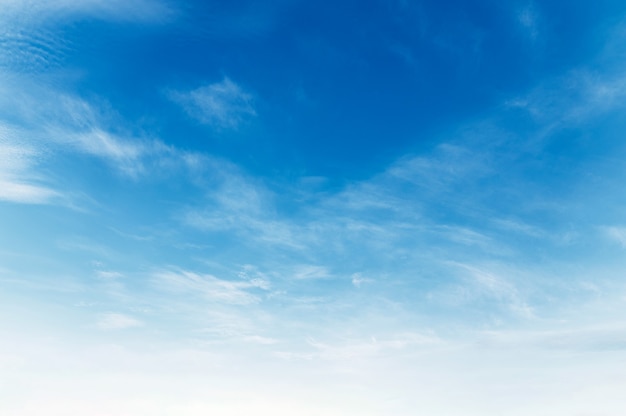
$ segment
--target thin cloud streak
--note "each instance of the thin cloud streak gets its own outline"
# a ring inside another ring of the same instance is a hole
[[[619,118],[625,92],[621,66],[605,71],[589,65],[545,81],[477,118],[443,130],[411,152],[360,179],[302,177],[270,173],[263,177],[214,155],[181,149],[203,141],[194,122],[175,115],[153,129],[191,137],[162,137],[138,127],[101,99],[86,99],[61,82],[55,87],[29,73],[16,45],[28,45],[26,54],[50,67],[63,58],[59,39],[42,32],[40,41],[8,39],[9,51],[0,60],[10,73],[0,75],[0,200],[17,203],[58,204],[78,186],[104,202],[97,213],[66,214],[64,207],[24,207],[1,204],[15,221],[13,234],[0,235],[7,247],[28,256],[0,250],[0,260],[8,260],[0,294],[1,313],[17,320],[0,326],[0,338],[13,339],[11,332],[31,334],[31,338],[0,346],[0,369],[12,387],[0,396],[0,413],[88,413],[89,406],[104,414],[245,414],[249,413],[410,415],[415,413],[451,415],[608,413],[623,406],[624,378],[615,367],[626,351],[625,327],[614,318],[625,305],[624,257],[613,256],[626,246],[623,211],[623,150],[596,131],[607,118]],[[246,139],[260,139],[242,127],[265,115],[257,104],[275,104],[249,91],[268,91],[249,74],[230,68],[250,90],[227,78],[187,90],[166,90],[167,98],[214,134],[236,132]],[[32,3],[34,11],[48,7],[48,30],[86,18],[122,22],[136,10],[154,3],[89,0],[85,2]],[[542,15],[517,15],[528,33],[541,29]],[[467,40],[446,34],[437,47],[459,46]],[[171,111],[172,103],[147,103],[146,113]],[[154,75],[164,85],[172,85],[173,73]],[[577,155],[590,149],[597,152],[598,162]],[[35,386],[35,392],[12,394],[25,386]],[[0,1],[23,12],[22,4]],[[41,217],[27,216],[29,211],[45,212]],[[152,85],[157,95],[167,87]]]
[[[0,68],[27,74],[41,74],[50,69],[60,67],[66,55],[72,48],[72,43],[63,37],[61,28],[78,21],[91,20],[99,20],[111,22],[144,23],[160,24],[174,20],[180,14],[170,4],[160,0],[137,0],[131,1],[111,0],[0,0],[0,28]]]
[[[13,181],[4,180],[0,177],[0,200],[18,203],[29,204],[43,204],[52,203],[56,200],[58,200],[61,195],[57,192],[51,189],[35,185]]]
[[[230,233],[243,237],[241,241],[253,258],[262,253],[296,253],[298,265],[320,265],[325,280],[352,282],[352,287],[364,290],[376,286],[377,278],[362,286],[360,279],[349,277],[363,272],[372,257],[384,263],[388,272],[410,289],[410,275],[438,275],[423,289],[432,295],[430,304],[479,310],[486,303],[501,314],[501,322],[535,321],[571,299],[567,296],[547,302],[561,287],[550,286],[563,276],[550,270],[564,259],[545,260],[539,250],[555,250],[583,244],[579,238],[597,226],[592,220],[571,225],[578,213],[563,211],[569,200],[578,196],[559,195],[534,184],[519,180],[533,155],[550,144],[565,125],[553,124],[564,114],[582,125],[607,112],[622,108],[619,100],[610,100],[594,111],[587,102],[588,97],[600,94],[607,82],[614,87],[611,94],[619,94],[621,83],[599,78],[594,84],[565,82],[559,77],[530,92],[533,104],[515,108],[505,105],[484,119],[467,123],[441,139],[432,151],[401,158],[379,174],[362,181],[350,183],[336,193],[302,195],[302,188],[273,193],[269,185],[246,178],[244,173],[232,171],[231,186],[218,186],[207,189],[208,198],[205,206],[190,207],[181,218],[182,222],[207,234]],[[517,132],[508,126],[520,108],[532,115],[541,114],[525,132]],[[297,194],[308,203],[288,215],[280,215],[282,199]],[[536,270],[537,276],[522,271],[525,263],[535,261],[550,264]],[[281,274],[292,280],[306,282],[307,273],[289,273],[283,264]],[[550,103],[561,91],[576,99]],[[255,264],[266,271],[277,266],[260,260]],[[352,263],[347,267],[334,259],[349,255]],[[620,232],[610,229],[607,234],[619,242]],[[492,325],[492,316],[485,316],[483,324]],[[556,220],[547,223],[546,215]],[[568,75],[577,79],[575,71]]]
[[[134,318],[124,314],[116,313],[107,313],[101,315],[97,323],[97,327],[102,330],[121,330],[139,327],[144,325],[142,322]]]
[[[31,204],[40,204],[51,203],[62,199],[60,193],[44,183],[32,170],[42,155],[31,146],[18,145],[20,131],[5,125],[0,121],[0,200]]]
[[[216,129],[236,129],[241,125],[257,115],[254,105],[253,95],[243,89],[226,76],[222,81],[211,84],[186,92],[173,91],[168,93],[171,100],[182,106],[189,116]]]
[[[250,289],[259,289],[260,285],[252,281],[231,281],[223,280],[211,275],[201,275],[191,272],[182,270],[180,271],[162,271],[155,273],[156,283],[165,289],[177,292],[187,293],[191,294],[214,301],[229,304],[247,305],[257,303],[260,301],[259,297],[249,292]]]
[[[56,0],[52,1],[40,0],[1,0],[0,5],[3,9],[3,20],[9,22],[18,18],[20,25],[39,25],[54,22],[65,23],[69,20],[76,20],[84,18],[93,18],[116,21],[136,21],[159,22],[172,16],[174,11],[168,3],[158,0],[136,0],[132,2],[127,2],[120,0]]]
[[[99,106],[71,94],[30,81],[21,76],[14,75],[5,77],[0,75],[0,90],[4,99],[0,99],[0,109],[4,110],[0,121],[0,144],[2,163],[0,170],[0,178],[6,185],[1,193],[3,199],[22,203],[52,203],[72,206],[72,190],[63,189],[57,184],[47,184],[45,170],[54,169],[61,157],[68,154],[80,154],[98,159],[108,164],[121,175],[135,180],[167,171],[181,171],[190,173],[215,164],[211,159],[164,144],[161,140],[142,136],[142,132],[134,133],[123,128],[130,124],[106,106]]]

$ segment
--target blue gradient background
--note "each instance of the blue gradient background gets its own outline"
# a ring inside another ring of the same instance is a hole
[[[416,415],[482,415],[618,416],[626,406],[626,191],[626,19],[624,2],[375,1],[307,2],[302,1],[0,0],[0,413],[10,415]]]

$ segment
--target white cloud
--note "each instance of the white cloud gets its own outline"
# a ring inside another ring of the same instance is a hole
[[[88,253],[95,258],[104,259],[110,259],[119,258],[120,253],[109,246],[98,241],[82,236],[74,235],[76,236],[65,235],[64,237],[57,240],[56,244],[61,250],[78,253]]]
[[[38,101],[38,113],[34,117],[23,110],[22,115],[25,124],[41,125],[42,129],[31,133],[43,136],[59,146],[57,150],[70,149],[74,151],[97,157],[109,162],[125,174],[136,177],[145,170],[145,164],[150,156],[166,157],[175,151],[154,140],[150,140],[118,132],[124,129],[115,126],[127,124],[115,113],[75,96],[45,89],[38,97],[31,97],[30,101],[34,100]]]
[[[260,272],[255,266],[249,265],[244,265],[241,270],[238,274],[239,277],[248,281],[254,286],[260,288],[264,290],[269,290],[271,286],[270,281],[267,274]]]
[[[159,0],[0,0],[0,107],[0,200],[22,203],[57,203],[80,209],[73,200],[81,196],[58,188],[48,172],[56,172],[53,166],[63,152],[76,152],[96,157],[107,162],[124,175],[135,178],[157,166],[160,171],[171,166],[190,168],[193,163],[188,154],[164,145],[157,140],[145,138],[139,133],[123,130],[128,124],[104,104],[87,101],[57,86],[63,82],[49,83],[50,78],[36,77],[34,73],[60,62],[64,53],[70,48],[71,41],[60,37],[60,26],[82,19],[98,19],[110,21],[127,21],[160,22],[170,18],[176,14],[167,2]]]
[[[491,347],[508,348],[530,348],[546,350],[579,351],[577,352],[588,351],[602,352],[609,351],[626,351],[626,328],[622,322],[598,322],[591,324],[584,322],[573,327],[569,324],[564,322],[560,328],[529,330],[487,331],[483,333],[484,338],[480,342]]]
[[[535,6],[530,4],[523,8],[518,11],[517,16],[518,21],[523,28],[527,31],[529,37],[533,40],[537,38],[539,31],[539,16]]]
[[[506,310],[518,317],[527,319],[535,317],[533,309],[511,279],[507,279],[497,272],[492,271],[485,267],[481,267],[473,265],[455,262],[448,262],[448,264],[463,271],[464,285],[461,287],[465,302],[474,300],[481,297],[490,298]],[[496,308],[491,307],[491,311],[496,311],[501,308]]]
[[[179,217],[184,224],[209,232],[222,231],[230,231],[247,241],[258,243],[263,243],[269,246],[288,248],[297,250],[304,249],[306,240],[311,236],[287,218],[281,217],[276,214],[276,195],[264,184],[252,178],[233,165],[222,163],[217,166],[218,173],[214,174],[213,183],[207,186],[207,196],[204,206],[186,209]]]
[[[432,226],[434,232],[445,237],[452,242],[453,242],[470,246],[478,246],[495,250],[494,243],[491,238],[482,233],[466,227],[447,225]]]
[[[62,195],[57,191],[42,182],[33,172],[33,167],[41,156],[32,146],[18,144],[19,140],[19,132],[0,122],[0,200],[20,203],[35,204],[51,203],[56,200],[60,200]]]
[[[450,184],[460,180],[465,181],[469,176],[473,179],[490,173],[489,162],[490,154],[483,149],[479,152],[460,144],[444,143],[437,146],[431,154],[424,156],[407,157],[398,161],[384,173],[391,178],[403,180],[433,190],[441,189]]]
[[[119,117],[109,110],[104,110],[95,105],[77,97],[43,85],[37,84],[22,76],[0,77],[0,92],[4,95],[0,100],[0,108],[8,121],[2,122],[4,140],[14,148],[14,152],[24,161],[20,165],[25,168],[33,165],[34,156],[45,150],[48,157],[55,152],[69,149],[114,162],[123,170],[135,170],[140,158],[154,149],[154,144],[134,138],[123,138],[113,131],[112,124],[119,124]]]
[[[624,248],[626,248],[626,227],[612,226],[608,227],[604,227],[603,229],[607,237],[614,242],[618,243],[620,245]]]
[[[19,203],[32,204],[41,204],[50,203],[61,196],[59,193],[51,189],[35,185],[25,183],[21,183],[13,181],[7,181],[0,178],[0,200],[2,200]]]
[[[243,123],[256,115],[253,96],[228,78],[224,78],[221,82],[211,84],[186,92],[170,92],[169,97],[175,102],[182,106],[189,115],[202,123],[206,124],[218,129],[235,129]]]
[[[201,304],[195,305],[192,313],[198,318],[198,322],[202,327],[193,331],[200,336],[198,338],[210,344],[229,342],[233,347],[238,345],[247,349],[248,344],[269,345],[280,342],[275,338],[262,333],[268,329],[268,316],[253,305],[227,304],[221,302],[212,304],[208,307],[205,299]]]
[[[90,102],[79,97],[38,83],[22,75],[0,74],[0,181],[3,185],[0,191],[0,199],[23,203],[62,203],[72,207],[71,192],[60,190],[51,182],[49,172],[54,171],[55,163],[62,154],[73,153],[94,157],[108,164],[116,171],[124,176],[136,179],[149,174],[176,171],[193,172],[218,163],[205,156],[179,150],[163,144],[160,140],[144,137],[141,132],[132,132],[128,123],[105,103]]]
[[[267,345],[273,345],[278,343],[279,341],[277,339],[255,335],[246,335],[242,337],[242,341],[256,344]]]
[[[143,326],[142,322],[132,317],[123,314],[117,313],[106,313],[101,315],[97,323],[97,327],[103,330],[117,330],[126,329],[130,328]]]
[[[17,19],[21,25],[38,24],[87,18],[118,21],[162,21],[172,16],[175,12],[168,3],[158,0],[135,0],[131,1],[117,0],[0,0],[0,7],[3,11],[2,21],[10,22]]]
[[[198,274],[183,270],[175,271],[159,271],[154,274],[157,284],[165,289],[176,292],[187,293],[192,293],[211,300],[228,304],[243,305],[251,304],[259,302],[259,298],[248,291],[251,289],[262,289],[262,285],[260,285],[256,282],[244,281],[232,281],[224,280],[208,274]]]
[[[76,149],[90,155],[96,156],[103,159],[112,161],[121,171],[131,176],[136,176],[143,171],[142,158],[153,151],[149,143],[148,144],[133,142],[133,140],[125,140],[111,133],[101,130],[95,127],[94,129],[83,133],[78,133],[72,136],[61,135],[68,132],[63,132],[57,137],[62,137]],[[50,135],[56,135],[53,131]]]
[[[431,332],[420,333],[414,332],[405,332],[382,337],[371,336],[369,340],[355,339],[350,339],[332,343],[322,342],[312,338],[307,339],[308,346],[312,347],[314,351],[292,353],[286,352],[277,352],[276,356],[285,359],[326,360],[344,362],[361,359],[369,359],[381,356],[391,356],[412,350],[424,350],[445,345],[445,341]]]
[[[331,277],[328,268],[324,266],[314,265],[302,265],[295,267],[295,268],[292,274],[292,277],[297,280],[321,279],[325,279]]]
[[[59,27],[79,20],[92,19],[119,22],[144,22],[157,23],[171,20],[177,13],[169,4],[159,0],[135,0],[131,1],[119,0],[0,0],[0,67],[23,73],[37,73],[60,64],[68,50],[71,50],[71,41],[63,36]]]
[[[511,108],[517,108],[525,110],[542,128],[536,135],[538,139],[548,139],[557,131],[583,125],[596,117],[624,107],[624,97],[626,97],[626,78],[621,70],[605,72],[584,68],[580,68],[570,71],[561,77],[550,80],[532,90],[526,95],[509,100],[506,104]]]
[[[521,234],[536,238],[542,238],[547,236],[544,230],[539,227],[534,226],[517,220],[511,219],[492,219],[493,223],[499,228],[508,231],[510,231]]]
[[[353,273],[351,277],[352,284],[356,287],[359,288],[365,283],[370,283],[374,281],[373,279],[363,277],[361,273]]]
[[[109,280],[117,279],[123,277],[123,274],[119,272],[114,271],[100,270],[96,270],[96,273],[95,271],[97,277],[102,279]]]

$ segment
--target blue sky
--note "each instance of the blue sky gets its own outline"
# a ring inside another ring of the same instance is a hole
[[[626,10],[622,2],[433,1],[253,2],[138,0],[0,0],[0,413],[12,415],[416,415],[490,415],[613,416],[626,406],[623,364],[626,359],[626,279],[625,143],[626,119]]]

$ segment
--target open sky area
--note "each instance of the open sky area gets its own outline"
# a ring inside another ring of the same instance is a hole
[[[428,0],[0,0],[0,414],[8,416],[342,416],[621,416],[626,408],[626,5],[623,0],[568,1]]]

